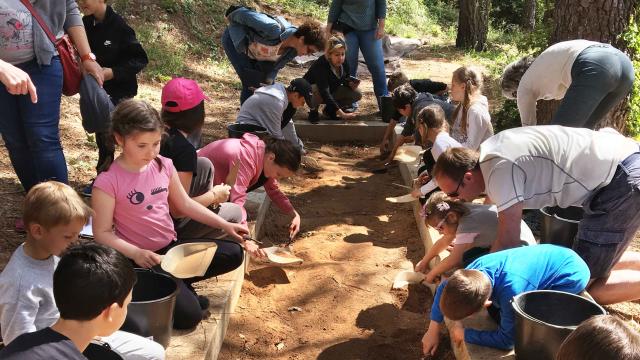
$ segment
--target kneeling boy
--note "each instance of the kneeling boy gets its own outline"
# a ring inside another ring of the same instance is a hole
[[[590,272],[585,262],[574,252],[570,249],[547,244],[517,248],[496,252],[477,259],[464,269],[458,270],[447,280],[443,281],[438,288],[433,302],[429,327],[423,338],[423,350],[425,354],[434,354],[439,342],[439,330],[445,316],[453,321],[461,320],[487,307],[490,314],[499,322],[499,329],[494,331],[483,331],[468,329],[454,331],[451,335],[454,341],[465,341],[469,343],[501,349],[512,349],[514,344],[515,321],[511,302],[514,296],[527,291],[538,290],[555,290],[577,294],[585,289],[590,277]]]
[[[85,283],[80,282],[77,289],[66,285],[54,289],[53,276],[59,261],[58,256],[73,242],[77,241],[79,232],[88,220],[92,211],[72,188],[60,182],[51,181],[37,184],[30,190],[25,199],[23,217],[27,234],[25,243],[19,246],[0,275],[0,327],[4,343],[10,345],[19,335],[41,330],[53,325],[63,313],[59,297],[78,302],[71,308],[80,310],[87,306],[93,306],[100,296],[102,289],[108,289],[96,282],[90,273],[86,274]],[[164,350],[160,344],[137,335],[117,330],[114,334],[101,340],[107,343],[126,360],[164,359]],[[85,321],[93,318],[72,316],[68,319]],[[79,273],[76,278],[65,280],[74,283],[82,277]],[[67,291],[76,295],[70,297],[60,291]],[[104,264],[97,263],[91,265],[98,267]],[[67,358],[51,356],[50,358]]]

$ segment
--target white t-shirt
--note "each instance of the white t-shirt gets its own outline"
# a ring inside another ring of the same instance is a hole
[[[476,150],[479,148],[481,143],[493,135],[493,129],[489,112],[488,101],[485,96],[480,95],[478,100],[472,103],[467,112],[467,126],[466,133],[463,133],[461,126],[463,112],[461,109],[458,113],[451,129],[451,136],[456,140],[464,147]]]
[[[488,195],[497,206],[500,212],[519,202],[523,202],[524,208],[537,209],[547,206],[581,206],[594,191],[605,186],[611,181],[619,162],[639,150],[638,143],[621,135],[611,128],[606,128],[599,131],[552,125],[516,128],[503,131],[484,142],[480,148],[480,165]]]
[[[524,74],[520,81],[517,91],[517,103],[520,114],[521,120],[523,126],[531,126],[537,124],[536,113],[536,101],[542,99],[546,100],[563,99],[572,81],[571,72],[574,61],[581,52],[588,47],[599,43],[586,40],[572,40],[570,41],[560,42],[549,47],[538,56]]]
[[[440,155],[448,149],[452,147],[463,147],[460,143],[454,139],[445,131],[441,131],[436,137],[432,146],[431,151],[433,157],[436,162]],[[419,189],[423,196],[437,188],[437,184],[434,178],[433,178]]]

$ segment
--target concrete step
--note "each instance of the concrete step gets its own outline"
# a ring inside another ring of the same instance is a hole
[[[388,124],[380,120],[370,121],[345,121],[323,120],[316,124],[312,124],[305,120],[297,120],[294,122],[297,135],[304,141],[305,140],[326,143],[352,143],[354,142],[366,144],[376,144],[380,143],[384,134]]]

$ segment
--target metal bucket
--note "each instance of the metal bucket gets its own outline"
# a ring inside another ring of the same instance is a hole
[[[559,347],[565,339],[578,325],[592,316],[606,314],[605,310],[599,305],[592,301],[574,294],[550,290],[537,290],[523,293],[514,297],[512,304],[515,314],[515,351],[517,360],[554,360]]]
[[[542,214],[542,220],[541,243],[545,243],[554,244],[566,247],[571,248],[578,229],[578,225],[584,214],[582,207],[570,207],[566,208],[554,207],[545,207],[539,210]]]
[[[227,126],[228,134],[229,138],[241,138],[246,133],[251,133],[258,136],[267,134],[267,130],[263,127],[258,125],[252,124],[246,124],[234,123]]]
[[[137,277],[137,282],[133,289],[132,300],[128,307],[128,313],[122,330],[132,332],[144,337],[151,337],[166,348],[169,344],[172,332],[173,322],[173,316],[178,286],[175,280],[169,276],[165,274],[146,269],[135,269]]]

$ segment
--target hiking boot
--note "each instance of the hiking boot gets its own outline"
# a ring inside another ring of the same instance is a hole
[[[317,109],[313,110],[311,110],[309,111],[308,120],[311,124],[317,124],[319,121],[319,113]]]

